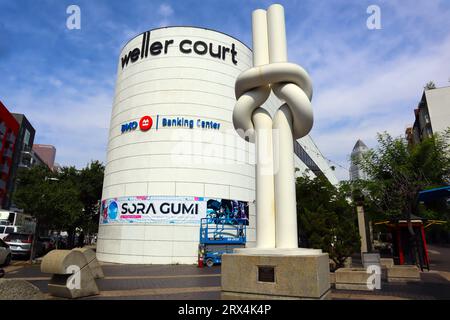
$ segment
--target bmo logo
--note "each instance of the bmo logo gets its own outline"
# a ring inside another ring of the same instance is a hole
[[[128,123],[122,124],[121,128],[121,132],[123,135],[123,133],[136,130],[139,127],[141,131],[146,131],[150,130],[153,124],[153,119],[149,116],[144,116],[138,121],[140,122],[134,121]]]
[[[152,127],[153,121],[151,117],[149,116],[145,116],[140,119],[139,126],[141,131],[147,131]]]

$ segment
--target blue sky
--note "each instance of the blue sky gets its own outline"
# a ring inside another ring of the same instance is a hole
[[[251,11],[258,8],[267,8],[273,1],[240,0],[126,1],[103,0],[73,1],[53,0],[0,0],[0,100],[13,112],[24,113],[38,131],[34,143],[54,144],[57,149],[57,163],[82,167],[92,159],[105,160],[107,137],[119,51],[128,40],[139,33],[157,27],[171,25],[191,25],[215,29],[230,34],[251,46]],[[289,60],[303,66],[312,76],[314,88],[313,103],[315,122],[311,135],[325,156],[341,166],[336,168],[338,178],[347,179],[349,154],[356,140],[360,138],[370,147],[376,147],[376,132],[386,131],[399,136],[413,120],[413,111],[421,96],[424,84],[432,79],[438,86],[450,86],[450,0],[388,0],[384,1],[366,0],[295,0],[277,2],[285,5]],[[66,8],[73,3],[81,8],[81,30],[67,30],[66,25]],[[368,6],[374,4],[381,8],[381,30],[369,30],[366,25]]]

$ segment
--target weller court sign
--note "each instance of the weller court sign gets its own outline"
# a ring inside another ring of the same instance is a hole
[[[237,51],[234,43],[232,43],[230,47],[210,42],[201,41],[201,40],[196,41],[189,39],[184,39],[177,43],[174,39],[170,39],[162,41],[157,41],[151,42],[150,39],[151,32],[149,30],[143,34],[141,46],[133,49],[121,57],[121,65],[123,69],[130,64],[134,63],[139,60],[147,58],[151,56],[167,55],[170,50],[177,50],[184,54],[194,54],[202,56],[207,55],[212,56],[210,57],[226,61],[230,61],[235,65],[237,65]]]

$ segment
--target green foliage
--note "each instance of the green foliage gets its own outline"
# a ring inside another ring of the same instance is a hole
[[[17,183],[17,189],[14,195],[14,200],[15,204],[26,212],[36,217],[41,228],[56,230],[74,230],[79,227],[86,231],[95,231],[98,224],[98,207],[101,196],[103,179],[104,166],[98,161],[93,161],[85,168],[78,170],[74,167],[65,167],[57,172],[53,172],[44,166],[38,166],[27,169],[24,168],[19,171]]]
[[[80,199],[84,206],[84,219],[82,223],[88,231],[97,231],[99,218],[99,203],[102,193],[104,174],[104,167],[102,163],[98,161],[92,161],[89,165],[81,170],[80,175]]]
[[[429,90],[436,89],[436,86],[434,82],[433,81],[429,81],[424,87],[424,90]]]
[[[387,216],[385,210],[379,204],[377,197],[380,191],[380,185],[370,180],[365,181],[363,180],[358,180],[354,181],[342,181],[340,185],[340,191],[345,194],[346,198],[350,200],[353,205],[359,205],[363,206],[366,213],[368,214],[371,221],[377,221],[386,219]]]
[[[450,178],[450,151],[448,143],[448,136],[435,135],[415,145],[409,145],[405,139],[391,137],[388,133],[378,134],[378,149],[368,151],[361,159],[356,159],[356,163],[369,175],[370,180],[356,182],[355,187],[365,191],[365,204],[373,209],[365,211],[383,215],[386,217],[402,215],[408,217],[412,214],[419,215],[418,196],[419,191],[449,184]]]
[[[297,202],[297,210],[301,247],[319,248],[328,253],[330,257],[335,263],[337,268],[342,267],[346,258],[350,256],[360,248],[360,240],[357,225],[357,217],[355,208],[351,206],[346,198],[346,193],[335,187],[325,177],[318,177],[312,180],[307,177],[299,177],[296,184]]]

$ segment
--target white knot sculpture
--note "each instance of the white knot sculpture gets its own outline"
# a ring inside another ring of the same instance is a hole
[[[313,124],[313,115],[311,103],[312,93],[312,84],[308,73],[298,65],[287,62],[287,54],[284,9],[280,4],[270,5],[267,11],[260,9],[254,11],[252,15],[253,43],[253,67],[243,72],[239,75],[235,84],[236,103],[233,112],[233,124],[239,135],[256,144],[256,247],[263,249],[277,248],[294,249],[298,248],[294,158],[294,139],[298,139],[308,134]],[[272,90],[283,103],[277,110],[273,119],[267,111],[260,107],[268,98]],[[277,170],[274,170],[274,159],[277,163]]]

